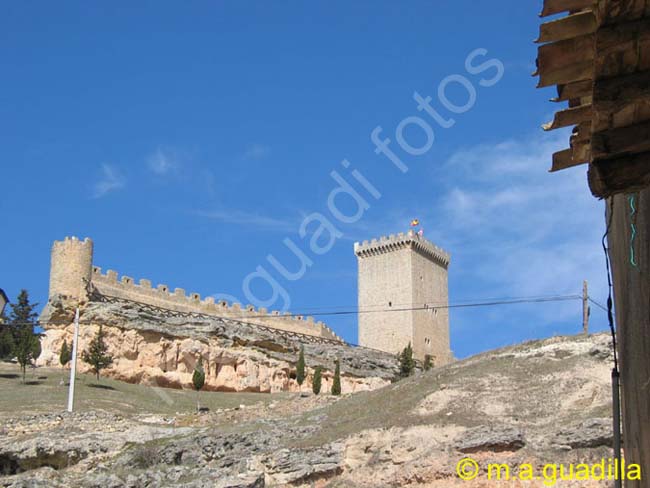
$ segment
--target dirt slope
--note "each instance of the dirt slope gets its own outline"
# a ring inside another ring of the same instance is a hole
[[[0,479],[1,486],[176,486],[215,487],[312,486],[318,487],[451,486],[494,486],[482,470],[474,481],[461,481],[456,474],[456,462],[470,455],[484,468],[491,461],[515,466],[523,462],[540,463],[596,462],[611,456],[610,347],[608,335],[553,338],[488,352],[374,391],[351,394],[338,399],[329,396],[305,397],[298,394],[267,395],[264,402],[249,401],[250,406],[222,408],[200,416],[181,414],[152,415],[145,411],[125,415],[110,408],[68,416],[52,413],[4,419],[0,440],[0,465],[8,475]],[[577,482],[558,482],[556,486],[608,486],[608,484]],[[515,482],[503,486],[543,486],[539,480],[530,484]]]

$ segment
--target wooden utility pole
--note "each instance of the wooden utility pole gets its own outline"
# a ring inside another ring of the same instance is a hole
[[[583,333],[588,335],[589,321],[590,309],[588,299],[589,301],[588,288],[588,282],[585,280],[583,283],[583,294],[582,298],[583,308]]]

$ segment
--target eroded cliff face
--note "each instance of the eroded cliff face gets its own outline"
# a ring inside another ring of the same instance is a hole
[[[304,342],[308,376],[301,387],[295,379],[295,367],[302,339],[282,333],[229,319],[192,319],[160,316],[132,304],[90,303],[83,307],[80,320],[79,351],[84,351],[102,325],[110,355],[114,357],[113,365],[101,374],[126,382],[173,388],[191,388],[191,377],[198,359],[202,357],[206,376],[205,389],[214,391],[267,392],[311,390],[313,367],[324,367],[322,389],[327,392],[331,386],[335,360],[341,360],[343,393],[371,390],[388,384],[396,372],[396,361],[393,356],[375,351],[353,348],[344,344]],[[71,344],[74,330],[72,309],[63,299],[53,299],[42,316],[47,324],[38,365],[53,367],[59,366],[59,351],[64,340]],[[90,372],[90,366],[79,360],[77,366],[80,372]]]

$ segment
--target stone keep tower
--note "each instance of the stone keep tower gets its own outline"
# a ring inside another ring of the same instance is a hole
[[[429,354],[436,366],[446,364],[452,360],[449,335],[448,296],[448,269],[450,255],[413,231],[355,244],[354,248],[358,261],[359,345],[397,354],[411,342],[416,359],[422,360]],[[425,308],[421,310],[404,310],[412,308]],[[436,304],[445,308],[435,308]]]
[[[93,247],[93,241],[87,238],[83,242],[75,237],[66,237],[64,241],[55,241],[52,248],[51,255],[50,284],[49,296],[51,297],[57,294],[80,301],[86,299],[86,284],[92,279]]]

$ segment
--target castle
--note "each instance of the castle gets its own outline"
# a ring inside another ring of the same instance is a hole
[[[447,269],[450,259],[449,254],[413,231],[354,244],[354,249],[358,262],[359,345],[393,354],[399,353],[408,343],[412,344],[415,358],[423,361],[428,355],[436,366],[452,361],[449,336],[448,295]],[[89,301],[91,290],[101,296],[130,301],[182,313],[191,313],[233,319],[286,332],[316,337],[331,341],[344,341],[323,323],[314,321],[313,317],[294,316],[247,305],[243,308],[239,303],[216,302],[211,296],[204,299],[197,293],[186,294],[185,289],[177,288],[172,292],[167,285],[161,284],[154,288],[150,280],[142,279],[136,284],[134,279],[128,276],[119,277],[117,272],[110,270],[103,274],[101,268],[94,265],[94,245],[91,239],[80,240],[75,237],[66,237],[64,241],[55,241],[52,248],[49,297],[62,296],[78,302]]]
[[[358,262],[358,320],[359,345],[397,354],[411,342],[416,359],[424,360],[428,355],[436,366],[449,363],[452,359],[449,334],[448,295],[448,268],[450,255],[412,230],[407,233],[401,233],[355,244],[354,249]]]
[[[287,332],[317,337],[342,343],[342,339],[323,323],[314,321],[313,317],[296,316],[275,311],[268,312],[265,308],[255,309],[251,304],[244,307],[237,303],[229,304],[224,300],[216,303],[213,297],[202,299],[199,293],[186,294],[185,289],[175,288],[173,293],[167,285],[161,284],[154,289],[150,280],[142,279],[136,284],[134,279],[128,276],[119,277],[117,271],[109,270],[103,275],[101,268],[93,265],[94,249],[93,241],[88,238],[82,241],[75,237],[66,237],[64,241],[55,241],[52,248],[49,293],[50,298],[58,295],[80,302],[89,300],[88,292],[90,288],[102,295],[113,298],[132,301],[177,312],[193,313],[234,319]]]

